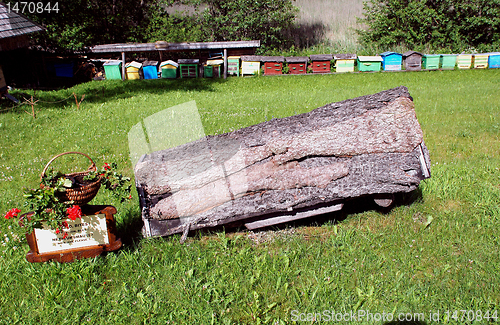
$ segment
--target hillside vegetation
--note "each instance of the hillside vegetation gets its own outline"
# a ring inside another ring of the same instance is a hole
[[[341,48],[352,49],[356,48],[357,44],[357,36],[355,30],[359,28],[356,17],[362,18],[363,8],[363,0],[295,0],[294,5],[300,9],[297,19],[298,24],[303,26],[305,34],[301,34],[302,42],[307,47],[314,45],[312,40],[316,40],[327,43],[334,44]]]

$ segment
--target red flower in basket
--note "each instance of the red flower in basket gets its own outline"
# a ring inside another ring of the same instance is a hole
[[[75,220],[78,218],[81,218],[82,214],[82,212],[80,206],[76,205],[74,205],[70,208],[66,208],[68,209],[66,211],[69,218],[74,221]]]
[[[111,170],[111,166],[107,163],[105,163],[103,167],[105,171],[106,170]]]
[[[5,218],[6,219],[10,219],[18,216],[18,212],[19,213],[22,211],[16,208],[14,208],[12,209],[6,213]]]

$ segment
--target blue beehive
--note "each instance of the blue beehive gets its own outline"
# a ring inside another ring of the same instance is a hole
[[[500,68],[500,52],[496,52],[492,53],[489,53],[488,64],[489,68]]]
[[[382,62],[383,70],[386,71],[397,71],[401,70],[402,62],[402,54],[395,52],[385,52],[380,54],[383,60]]]
[[[156,61],[145,61],[143,64],[143,69],[144,79],[157,79],[158,77],[158,62]]]
[[[71,63],[66,63],[54,64],[55,72],[57,77],[63,77],[72,78],[73,76],[73,66],[74,66],[73,62],[69,62]]]

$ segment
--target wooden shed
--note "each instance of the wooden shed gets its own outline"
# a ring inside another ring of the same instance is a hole
[[[472,54],[459,54],[457,57],[457,64],[459,69],[470,69],[472,65]]]
[[[491,68],[500,68],[500,52],[492,52],[494,53],[489,53],[488,64],[490,69]]]
[[[357,54],[336,54],[334,55],[335,65],[335,71],[338,72],[354,72],[355,62],[357,58]]]
[[[153,52],[159,52],[160,61],[163,61],[163,57],[167,55],[171,58],[178,59],[179,53],[188,52],[195,55],[193,57],[199,60],[198,64],[205,61],[207,58],[211,58],[213,53],[221,54],[224,61],[223,68],[223,75],[225,79],[233,70],[229,71],[230,65],[230,60],[233,60],[233,57],[245,55],[253,55],[256,48],[260,47],[260,41],[255,40],[251,41],[239,41],[217,42],[200,42],[170,43],[166,42],[146,43],[123,43],[96,45],[90,49],[90,54],[94,56],[100,55],[104,53],[108,54],[113,53],[121,53],[123,63],[126,59],[126,53]],[[234,75],[239,75],[239,65],[234,71]],[[193,70],[192,74],[196,74]]]
[[[44,30],[44,28],[21,14],[8,9],[4,3],[0,3],[0,51],[10,51],[28,47],[30,43],[29,34],[42,31]],[[1,65],[0,68],[0,97],[4,96],[12,100],[17,102],[17,99],[8,94],[7,82],[4,76],[4,72]],[[19,68],[12,65],[12,62],[3,62],[1,63],[11,69],[10,73],[11,75],[22,73]],[[5,75],[9,74],[8,68]],[[35,64],[32,62],[26,62],[28,63]]]
[[[284,61],[285,61],[284,56],[261,56],[261,59],[260,59],[263,64],[264,68],[264,75],[281,75]]]
[[[287,63],[289,70],[289,74],[306,74],[307,72],[307,65],[310,59],[306,56],[302,57],[286,57],[285,60]]]
[[[409,51],[404,53],[403,52],[402,58],[403,56],[403,65],[406,71],[416,71],[421,70],[421,66],[422,56],[424,56],[420,53],[415,51]]]
[[[331,54],[321,54],[317,55],[310,55],[311,65],[310,65],[312,69],[313,73],[330,73],[331,69],[331,62],[333,59],[333,55]]]
[[[381,69],[381,65],[383,60],[381,56],[358,56],[357,60],[358,66],[358,70],[361,72],[373,72],[380,71]]]
[[[402,62],[402,54],[396,52],[392,52],[388,51],[380,54],[382,58],[382,66],[384,71],[399,71],[401,70]]]
[[[199,59],[179,59],[178,61],[179,65],[180,75],[181,78],[198,78],[199,74],[198,69],[199,63]]]
[[[452,70],[455,68],[456,64],[457,55],[455,54],[441,54],[440,57],[440,65],[441,69],[448,70]]]
[[[477,69],[484,69],[488,67],[488,59],[489,55],[488,53],[485,53],[481,54],[474,54],[474,60],[473,67]]]
[[[247,75],[260,75],[260,63],[261,57],[252,55],[253,56],[241,56],[241,74],[242,76]]]

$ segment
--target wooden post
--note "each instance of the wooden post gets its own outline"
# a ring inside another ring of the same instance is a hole
[[[224,49],[224,79],[227,79],[227,66],[228,62],[227,57],[227,49]]]
[[[125,58],[125,52],[122,52],[122,80],[126,80],[126,74],[125,63],[126,65]]]

